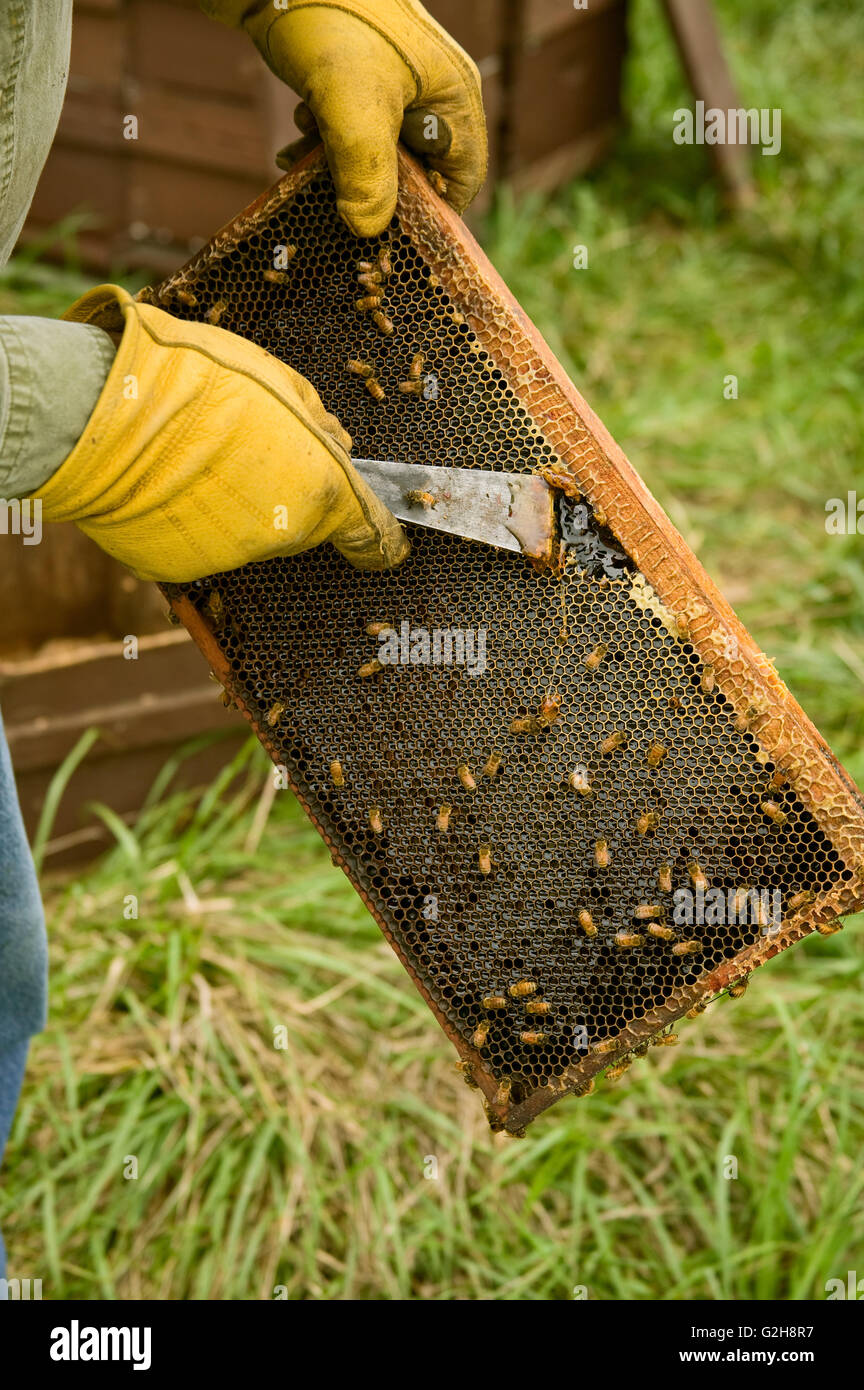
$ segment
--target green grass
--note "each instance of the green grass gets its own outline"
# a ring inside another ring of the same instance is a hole
[[[0,314],[25,314],[58,318],[70,304],[93,286],[93,278],[82,269],[77,248],[77,235],[94,221],[86,214],[75,212],[25,246],[19,246],[0,274]],[[122,283],[133,293],[148,281],[142,272],[127,273],[120,267],[106,274],[106,280]],[[51,260],[42,259],[49,253]]]
[[[477,1098],[452,1069],[453,1054],[366,912],[291,799],[283,794],[267,812],[264,756],[251,745],[202,800],[171,792],[170,767],[134,831],[116,826],[117,848],[82,874],[47,885],[53,960],[52,1026],[36,1042],[0,1201],[12,1272],[43,1278],[45,1297],[269,1298],[282,1285],[290,1298],[567,1300],[583,1284],[592,1299],[821,1299],[826,1280],[862,1266],[862,919],[836,938],[810,940],[759,972],[744,1000],[722,1002],[682,1028],[682,1047],[656,1051],[617,1085],[557,1106],[518,1141],[489,1135]],[[549,199],[499,207],[486,238],[493,260],[842,759],[864,781],[862,539],[825,536],[824,500],[860,486],[862,325],[860,119],[864,22],[839,3],[724,0],[718,6],[746,104],[783,108],[783,153],[757,162],[763,201],[746,219],[724,220],[698,151],[670,146],[671,112],[687,99],[656,6],[643,0],[636,13],[630,133],[600,173]],[[70,296],[24,268],[2,305],[55,313]],[[571,270],[573,244],[589,246],[589,269]],[[739,375],[740,399],[723,401],[722,379]],[[138,896],[138,920],[123,918],[126,895]],[[438,1158],[438,1180],[423,1177],[427,1156]],[[123,1178],[129,1155],[137,1157],[138,1178]],[[728,1157],[737,1160],[737,1179],[723,1177]]]
[[[2,1219],[17,1270],[43,1278],[45,1297],[268,1298],[281,1285],[291,1298],[568,1299],[579,1284],[594,1298],[814,1298],[858,1259],[864,1179],[858,1161],[864,1125],[859,1044],[864,1020],[861,933],[807,943],[765,971],[743,1001],[721,1003],[684,1027],[681,1050],[653,1054],[626,1082],[601,1087],[589,1101],[567,1101],[536,1123],[523,1142],[489,1135],[477,1098],[454,1072],[452,1052],[360,903],[336,871],[293,800],[283,795],[263,821],[268,770],[258,746],[248,745],[204,799],[162,794],[101,864],[51,892],[55,1022],[34,1047],[29,1083],[13,1137]],[[138,898],[138,919],[123,919],[129,894]],[[423,1176],[428,1156],[438,1159],[438,1180]],[[729,1156],[738,1161],[737,1180],[723,1176]],[[137,1179],[123,1176],[131,1156],[137,1159]]]

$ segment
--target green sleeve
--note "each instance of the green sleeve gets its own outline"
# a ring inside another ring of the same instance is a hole
[[[89,325],[23,316],[0,316],[0,498],[6,501],[29,494],[39,487],[59,468],[78,441],[95,406],[116,353],[113,341],[103,330]]]

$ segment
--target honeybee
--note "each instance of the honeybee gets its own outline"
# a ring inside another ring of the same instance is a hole
[[[593,796],[593,791],[587,770],[583,766],[575,769],[568,775],[567,784],[570,788],[585,797]]]
[[[677,1045],[679,1041],[679,1035],[673,1032],[662,1034],[656,1036],[651,1039],[651,1045],[659,1047],[663,1046],[667,1047]]]
[[[793,895],[787,902],[787,912],[793,912],[802,907],[810,904],[815,900],[816,894],[811,890],[801,890]]]
[[[676,956],[684,956],[690,954],[700,953],[703,949],[702,943],[697,938],[679,942],[672,946],[672,954]]]
[[[442,804],[439,808],[436,819],[436,827],[439,832],[446,833],[449,831],[452,808],[450,804]]]
[[[573,1089],[573,1093],[574,1097],[579,1098],[589,1095],[595,1090],[595,1081],[592,1079]]]
[[[621,1078],[632,1065],[632,1060],[626,1060],[608,1069],[605,1073],[605,1077],[607,1081],[616,1081]]]
[[[178,288],[175,292],[177,300],[186,307],[193,308],[197,307],[199,301],[196,295],[190,291]]]
[[[489,756],[482,770],[483,775],[489,778],[494,778],[499,770],[503,760],[503,755],[494,750]]]
[[[507,1008],[507,999],[502,995],[490,995],[483,998],[482,1003],[484,1009],[489,1010],[499,1010]]]
[[[369,809],[368,817],[370,828],[375,835],[379,835],[383,834],[384,828],[383,818],[380,810],[377,806]]]
[[[446,180],[440,172],[434,168],[427,171],[428,181],[438,195],[443,198],[446,197],[448,186]]]
[[[670,941],[674,939],[675,933],[674,929],[661,923],[652,922],[647,925],[646,930],[651,936],[664,941]]]
[[[772,800],[766,800],[760,803],[760,808],[765,816],[769,818],[775,825],[782,826],[787,818],[787,814],[781,808],[778,803]]]
[[[498,1087],[496,1091],[494,1103],[499,1106],[508,1105],[512,1087],[512,1078],[508,1077],[503,1077],[499,1082]]]
[[[263,277],[266,282],[277,284],[282,284],[286,282],[288,277],[285,271],[279,270],[272,268],[268,268],[263,271]]]
[[[223,317],[227,308],[227,304],[224,300],[220,300],[209,309],[206,314],[206,319],[210,324],[215,326],[219,324]]]
[[[531,1030],[525,1030],[520,1033],[520,1039],[523,1044],[530,1045],[539,1045],[545,1042],[547,1038],[546,1032]]]
[[[357,276],[357,281],[361,288],[366,289],[369,293],[369,297],[375,298],[377,303],[381,302],[380,298],[382,277],[380,271],[376,270],[366,272],[360,272]]]
[[[681,614],[676,616],[676,629],[678,637],[682,640],[687,640],[690,635],[690,628],[689,621],[686,615]]]
[[[709,1000],[702,1000],[690,1008],[686,1013],[686,1017],[692,1019],[697,1017],[707,1009]]]
[[[732,911],[736,917],[740,917],[745,910],[747,905],[747,898],[749,898],[750,891],[746,884],[742,884],[742,887],[736,889],[732,896]]]
[[[598,1055],[604,1055],[617,1050],[620,1046],[619,1040],[615,1038],[608,1038],[592,1045],[591,1051]]]
[[[530,733],[532,734],[540,732],[543,726],[535,716],[517,717],[511,721],[510,730],[511,733]]]
[[[424,360],[424,353],[417,351],[413,356],[409,365],[407,380],[399,383],[399,392],[423,395],[424,386],[422,375]]]
[[[372,320],[376,327],[383,336],[391,336],[394,332],[394,326],[391,320],[379,309],[373,309],[371,316]]]
[[[639,920],[647,921],[654,918],[663,916],[665,910],[662,904],[638,904],[634,910],[634,916]]]
[[[478,1089],[478,1084],[475,1078],[474,1073],[473,1065],[470,1061],[464,1060],[460,1060],[455,1064],[455,1068],[461,1075],[466,1084],[473,1089]]]
[[[667,862],[658,867],[658,885],[661,892],[668,893],[672,893],[672,878],[671,867]]]
[[[485,843],[480,845],[478,852],[478,864],[480,872],[485,876],[491,875],[492,869],[491,845]]]
[[[372,637],[377,637],[382,634],[393,631],[393,626],[391,622],[384,620],[377,620],[367,623],[365,630],[366,634]]]
[[[538,723],[546,727],[558,721],[561,711],[561,697],[557,693],[547,695],[542,701],[537,719]]]
[[[698,891],[700,890],[705,891],[708,887],[708,882],[698,862],[694,859],[688,863],[688,873],[694,890]]]
[[[597,525],[602,528],[607,526],[608,519],[605,510],[598,505],[594,505],[593,510],[594,519]]]
[[[578,911],[577,918],[579,925],[587,938],[592,938],[597,936],[598,930],[589,911],[582,909]]]
[[[627,736],[625,732],[621,730],[615,730],[602,740],[599,747],[600,754],[607,755],[624,747],[627,742]]]
[[[512,998],[523,998],[535,993],[537,989],[537,983],[526,979],[518,981],[509,987],[508,992]]]
[[[369,363],[359,359],[349,359],[346,365],[346,370],[351,374],[367,379],[373,377],[375,373],[374,367]]]
[[[212,631],[217,632],[221,630],[225,622],[225,608],[221,593],[215,589],[210,591],[202,607],[202,612],[209,618]]]
[[[376,269],[376,264],[369,260],[362,259],[357,262],[357,273],[370,273]]]
[[[385,400],[385,392],[379,381],[374,377],[369,377],[363,382],[369,394],[378,402]]]
[[[749,981],[747,976],[729,986],[728,993],[731,998],[736,999],[742,997],[747,990]]]
[[[605,869],[609,867],[610,861],[610,854],[607,841],[601,838],[595,842],[594,858],[596,867]]]
[[[276,727],[284,714],[287,707],[285,703],[280,700],[276,700],[270,708],[266,716],[266,722],[270,728]]]
[[[646,762],[649,767],[654,768],[659,767],[666,755],[667,751],[666,747],[657,741],[653,741],[646,752]]]
[[[366,295],[360,298],[355,301],[355,309],[359,312],[365,312],[370,310],[374,310],[378,311],[382,301],[382,297],[380,292]]]
[[[643,837],[658,827],[660,822],[660,815],[655,811],[643,812],[636,820],[636,831],[639,836]]]
[[[430,492],[418,489],[410,489],[405,491],[404,496],[406,501],[411,505],[417,505],[421,506],[426,510],[431,509],[436,504],[436,496]]]
[[[377,659],[374,659],[361,665],[358,669],[357,673],[360,678],[365,679],[381,672],[384,668],[382,663]]]
[[[527,1013],[538,1015],[544,1015],[551,1012],[551,1005],[548,1001],[539,999],[529,999],[525,1001],[524,1008]]]
[[[770,785],[772,790],[781,790],[788,785],[788,778],[778,767],[773,774]]]
[[[335,787],[341,788],[345,785],[342,765],[340,761],[336,760],[330,762],[329,768],[331,780]]]
[[[587,668],[592,671],[596,670],[608,652],[608,647],[606,643],[601,643],[594,648],[584,659],[584,663]]]
[[[484,1097],[483,1102],[483,1106],[487,1121],[491,1132],[496,1133],[502,1132],[505,1126],[503,1121],[490,1106],[488,1101]]]
[[[380,247],[377,253],[377,263],[383,277],[387,280],[392,272],[392,266],[389,252],[385,247]]]
[[[834,934],[842,929],[844,924],[838,918],[831,921],[817,924],[817,931],[824,936],[829,936]]]
[[[468,791],[472,791],[476,790],[476,781],[468,766],[464,763],[457,766],[457,775],[460,782],[464,789]]]
[[[619,930],[614,937],[614,944],[620,950],[629,950],[644,945],[644,939],[642,934]]]
[[[487,1040],[491,1025],[490,1020],[482,1020],[477,1026],[473,1034],[472,1042],[475,1048],[479,1049],[483,1047]]]
[[[700,682],[702,692],[707,695],[711,694],[715,688],[716,680],[714,667],[708,664],[703,667],[701,675]]]

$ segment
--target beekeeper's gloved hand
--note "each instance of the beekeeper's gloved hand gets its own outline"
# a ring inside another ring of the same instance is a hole
[[[379,235],[393,215],[397,191],[396,143],[400,137],[447,180],[447,199],[461,213],[480,189],[486,174],[487,144],[479,74],[474,62],[415,0],[248,0],[198,0],[207,14],[249,32],[272,70],[304,100],[295,117],[302,130],[319,130],[336,188],[339,211],[352,231],[361,236]]]
[[[350,464],[350,439],[307,381],[258,346],[218,327],[178,320],[158,308],[135,302],[125,290],[108,284],[89,292],[66,312],[66,318],[122,333],[113,366],[80,440],[61,466],[36,492],[45,521],[74,520],[100,547],[145,579],[181,582],[278,555],[295,554],[328,539],[358,568],[381,569],[401,562],[409,550],[402,528]]]

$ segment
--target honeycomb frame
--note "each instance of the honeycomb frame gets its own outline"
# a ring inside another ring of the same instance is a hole
[[[683,737],[689,772],[680,771],[679,782],[670,781],[674,752],[662,769],[643,770],[652,746],[667,748],[642,727],[630,741],[636,750],[623,754],[628,770],[609,791],[610,807],[625,786],[656,786],[666,777],[666,801],[684,798],[683,786],[701,782],[703,797],[718,787],[701,774],[709,747],[719,765],[738,755],[751,789],[747,794],[751,830],[759,819],[756,805],[786,806],[781,816],[803,826],[800,876],[792,881],[818,884],[809,893],[785,896],[808,898],[772,924],[770,932],[757,932],[715,951],[708,969],[703,961],[682,965],[679,976],[651,963],[664,944],[644,941],[624,965],[614,951],[628,927],[617,905],[607,913],[603,904],[604,935],[600,947],[577,933],[571,897],[568,920],[556,934],[547,932],[549,979],[534,992],[546,996],[564,988],[568,955],[571,961],[568,989],[593,1001],[592,1022],[608,979],[615,977],[618,994],[631,1002],[620,1006],[602,1038],[570,1048],[558,1044],[553,1063],[520,1062],[517,1043],[501,1042],[497,1061],[480,1035],[485,1021],[493,1032],[499,1020],[495,1010],[481,1010],[476,997],[467,1015],[442,979],[449,979],[440,962],[447,951],[432,942],[425,928],[426,951],[414,928],[406,926],[407,917],[416,916],[431,878],[427,868],[400,863],[409,906],[399,915],[375,885],[380,882],[381,833],[351,838],[333,802],[321,790],[323,767],[308,771],[310,748],[320,755],[323,742],[315,732],[295,731],[295,758],[286,757],[286,743],[249,679],[248,634],[226,640],[224,620],[215,621],[208,595],[216,591],[228,595],[229,631],[232,611],[241,630],[246,619],[242,600],[232,601],[233,588],[246,571],[252,574],[264,612],[273,612],[273,598],[264,603],[260,595],[304,593],[306,603],[314,607],[313,590],[324,574],[328,588],[335,591],[356,581],[329,546],[286,561],[276,560],[192,585],[163,586],[175,613],[186,626],[215,673],[274,761],[285,767],[294,792],[329,847],[334,862],[344,870],[458,1052],[466,1080],[482,1089],[491,1126],[517,1134],[535,1117],[564,1094],[587,1092],[595,1075],[611,1065],[622,1067],[644,1052],[648,1042],[660,1038],[674,1021],[731,987],[741,986],[753,969],[820,927],[828,931],[839,916],[864,906],[864,803],[854,784],[650,493],[598,418],[592,412],[461,221],[431,188],[422,168],[400,150],[400,186],[396,215],[383,244],[394,245],[408,267],[400,280],[417,301],[415,281],[434,302],[436,343],[451,346],[462,374],[450,384],[453,403],[444,402],[458,426],[436,424],[434,402],[430,426],[419,432],[418,452],[436,447],[434,462],[462,462],[464,466],[510,466],[543,471],[562,494],[562,508],[571,504],[585,508],[593,557],[622,548],[628,563],[624,570],[590,570],[577,551],[563,549],[546,572],[520,557],[473,548],[462,569],[476,582],[481,570],[487,584],[530,608],[536,586],[544,583],[547,597],[561,591],[568,646],[573,635],[566,596],[572,590],[577,611],[584,598],[586,632],[596,629],[597,614],[617,616],[618,628],[603,618],[602,634],[615,643],[615,631],[641,632],[631,643],[640,647],[642,667],[634,660],[628,717],[647,661],[658,653],[666,675],[658,678],[657,690],[685,691],[667,698],[685,706],[693,734]],[[260,257],[263,232],[305,217],[325,217],[320,209],[330,183],[322,151],[314,152],[223,229],[179,271],[138,297],[186,318],[206,318],[209,295],[211,321],[216,285]],[[363,397],[362,384],[316,378],[316,354],[334,351],[321,347],[314,328],[304,338],[297,327],[284,359],[314,381],[327,406],[342,417],[346,408],[356,416],[344,421],[355,437],[355,453],[383,457],[374,413],[379,407]],[[538,768],[551,761],[543,750],[576,736],[554,710],[548,724],[516,739],[521,751],[514,752],[514,734],[503,728],[499,741],[507,745],[503,775],[509,776],[507,757],[524,800],[514,802],[535,828],[545,824],[541,815],[533,822],[531,796],[546,795],[552,805],[540,811],[554,817],[559,804],[569,795],[573,820],[583,809],[557,776],[554,793],[524,792],[531,780],[533,755],[523,752],[536,739]],[[458,573],[466,541],[414,531],[415,554],[399,572],[400,593],[410,592],[414,573],[418,593],[431,593],[429,578],[453,565]],[[565,707],[573,691],[583,700],[582,713],[593,717],[595,729],[608,707],[619,708],[617,689],[604,674],[606,693],[594,707],[583,669],[591,640],[583,639],[577,660],[570,652],[571,676],[562,684]],[[516,1016],[528,1025],[518,1036],[542,1036],[543,1016],[517,1014],[527,1003],[514,994],[520,969],[514,966],[507,981],[505,969],[487,973],[488,998],[503,990],[512,1033]],[[364,738],[372,739],[407,701],[406,691],[388,693],[376,674],[371,683],[363,681],[365,709],[372,712]],[[493,457],[468,458],[448,454],[459,440],[458,420],[467,420],[466,410],[482,417]],[[449,777],[460,835],[473,812],[465,809],[473,795],[457,782],[458,734],[451,763],[425,811],[430,819]],[[497,844],[492,847],[492,869],[476,866],[478,836],[472,828],[475,882],[467,877],[458,892],[475,903],[503,871]],[[320,269],[312,267],[305,306],[328,303],[345,290],[322,282]],[[270,330],[264,317],[241,321],[220,309],[220,322],[260,341]],[[387,456],[404,454],[412,426],[392,425]],[[536,721],[537,702],[531,703],[523,683],[511,710],[516,717]],[[517,930],[542,935],[535,909],[521,895],[518,904],[525,918]],[[627,997],[632,961],[639,963],[649,984],[638,987],[651,996],[647,1008],[634,987]],[[547,657],[555,672],[552,625],[558,619],[551,614],[537,661],[541,666]],[[327,236],[351,242],[355,256],[366,246],[336,224],[333,210]],[[517,460],[502,460],[502,444],[496,433],[500,420],[506,423]],[[753,790],[763,773],[781,787],[772,801],[754,802],[754,796],[767,796],[765,781],[760,792]],[[322,610],[334,621],[339,621],[335,595],[318,588]],[[254,640],[278,667],[264,627],[256,619]],[[696,836],[679,835],[677,869],[680,887],[681,865]],[[763,858],[774,863],[775,878],[787,861],[779,851],[766,849]],[[592,776],[617,753],[601,754],[592,749]],[[353,626],[343,642],[347,649],[358,650],[356,603]],[[390,617],[374,608],[375,579],[370,579],[368,618]],[[731,849],[716,852],[724,867],[723,888],[728,886]],[[398,414],[391,389],[381,418],[394,421]],[[403,343],[425,331],[421,316],[398,343]],[[640,833],[634,856],[655,839],[650,830]],[[439,706],[439,719],[454,711],[452,691]],[[596,889],[597,861],[586,873],[595,877],[582,894],[586,901]],[[375,352],[377,339],[364,321],[364,342]],[[334,324],[344,332],[343,305],[334,305]],[[670,716],[651,715],[647,723],[670,728]],[[533,608],[535,625],[542,626],[547,616],[543,605]],[[294,703],[291,719],[303,723],[303,703]],[[497,917],[493,913],[483,929],[491,939],[495,929]],[[633,857],[634,874],[646,892],[639,860]],[[371,433],[358,447],[356,423]],[[548,698],[555,682],[554,675],[540,683]],[[522,645],[515,648],[519,660],[531,643],[523,633]],[[501,950],[516,955],[504,929]],[[475,352],[480,377],[469,366],[468,351]],[[461,961],[463,954],[452,931],[448,940]],[[423,704],[409,703],[420,726]],[[567,840],[559,820],[556,830],[559,848]],[[613,847],[626,837],[616,821]],[[588,824],[578,843],[588,843],[593,832]],[[513,848],[511,880],[520,876]],[[486,944],[478,933],[480,954],[487,963]],[[769,835],[774,828],[766,823],[753,833]],[[376,681],[383,695],[364,694]],[[501,837],[507,837],[500,815],[496,823]],[[681,814],[686,821],[696,814],[690,806]],[[411,411],[410,401],[398,402],[399,410]],[[655,986],[650,982],[670,978],[675,983]],[[405,840],[426,850],[426,840]],[[700,713],[708,704],[713,712],[709,719]],[[320,559],[321,550],[327,550],[333,561]],[[475,764],[476,782],[481,782],[481,767]],[[744,851],[735,850],[742,862],[749,862]],[[522,567],[505,573],[508,564]],[[590,968],[581,960],[591,954]],[[500,1057],[509,1056],[508,1071]],[[561,752],[560,769],[568,763]],[[470,902],[463,920],[471,918]],[[698,807],[699,786],[692,804]]]

